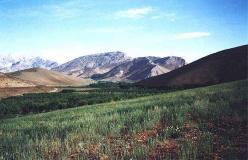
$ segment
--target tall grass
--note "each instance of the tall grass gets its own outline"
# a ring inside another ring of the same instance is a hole
[[[247,153],[246,148],[247,110],[247,81],[240,81],[231,83],[201,88],[156,95],[133,99],[94,105],[44,113],[16,118],[1,120],[0,127],[0,159],[208,159],[220,158],[229,159],[245,159]],[[240,137],[237,142],[235,137]]]

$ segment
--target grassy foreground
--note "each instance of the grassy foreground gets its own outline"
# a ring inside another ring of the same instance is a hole
[[[112,159],[222,159],[247,159],[247,102],[248,98],[247,91],[248,81],[240,81],[214,86],[162,94],[128,100],[81,107],[15,118],[2,120],[0,122],[0,159],[99,159],[103,160]]]

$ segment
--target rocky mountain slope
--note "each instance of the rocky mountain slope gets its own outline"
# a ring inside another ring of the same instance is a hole
[[[78,77],[82,77],[87,78],[91,77],[94,74],[98,74],[107,72],[116,66],[131,59],[130,57],[127,57],[125,53],[121,52],[108,52],[106,53],[96,54],[83,56],[70,61],[66,63],[52,69],[52,70],[64,73]]]
[[[209,55],[194,62],[190,64],[184,66],[171,72],[154,77],[149,78],[136,83],[136,85],[140,86],[149,87],[162,87],[166,88],[177,87],[194,87],[215,84],[243,79],[247,79],[248,77],[248,45],[242,46],[225,50]]]
[[[103,74],[97,74],[92,76],[93,79],[101,80],[122,81],[128,81],[133,82],[137,81],[169,72],[184,65],[185,65],[185,60],[179,57],[167,57],[163,58],[157,57],[141,57],[130,60],[115,67],[111,70],[110,71]]]
[[[91,81],[91,80],[84,79],[70,76],[69,75],[65,75],[61,73],[49,70],[37,68],[31,68],[33,69],[28,69],[11,73],[7,74],[9,75],[16,78],[26,81],[32,82],[32,83],[37,85],[54,86],[78,86],[87,85],[92,82]]]
[[[59,72],[65,75],[69,75],[73,77],[84,78],[91,78],[100,80],[121,81],[126,81],[135,82],[147,78],[165,73],[185,65],[185,60],[179,57],[163,57],[165,58],[151,56],[145,57],[134,58],[129,57],[123,52],[115,51],[117,52],[109,52],[97,54],[88,55],[77,58],[58,66],[56,62],[45,60],[39,57],[33,58],[6,56],[0,57],[0,72],[6,72],[4,73],[20,71],[27,69],[38,68],[42,68],[50,70]],[[42,85],[46,85],[43,82]]]
[[[5,73],[9,72],[13,72],[26,69],[33,68],[41,68],[50,69],[58,66],[58,63],[53,61],[47,60],[45,60],[39,57],[32,58],[22,57],[17,57],[9,55],[7,56],[0,56],[0,72],[4,72]]]

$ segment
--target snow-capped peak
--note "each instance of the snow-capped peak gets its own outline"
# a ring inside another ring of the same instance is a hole
[[[32,68],[41,68],[50,69],[58,66],[58,63],[53,61],[47,60],[45,60],[39,57],[30,58],[22,56],[17,56],[11,55],[1,56],[0,54],[0,72],[4,72],[4,73],[8,72],[12,72],[25,69]]]

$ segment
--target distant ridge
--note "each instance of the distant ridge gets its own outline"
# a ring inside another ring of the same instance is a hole
[[[140,80],[155,76],[165,73],[169,72],[174,69],[178,68],[184,65],[185,65],[185,60],[179,57],[167,57],[163,58],[157,57],[141,57],[130,60],[119,65],[118,65],[108,72],[107,72],[103,74],[93,75],[92,78],[95,79],[101,80],[122,81],[126,81],[133,82],[140,81]]]
[[[173,70],[182,66],[186,63],[184,59],[180,57],[170,56],[172,57],[163,57],[165,58],[151,56],[134,58],[128,57],[125,53],[118,51],[114,52],[109,52],[97,54],[88,55],[77,58],[72,60],[52,69],[52,70],[77,77],[87,78],[91,78],[95,80],[114,81],[123,81],[136,82],[143,79],[154,76],[169,72],[169,71]]]
[[[92,82],[91,81],[91,80],[74,77],[62,74],[62,73],[57,72],[39,68],[31,68],[33,69],[28,69],[11,73],[7,74],[16,78],[31,82],[34,84],[38,85],[51,86],[76,86],[87,85]]]
[[[146,79],[136,83],[137,86],[150,87],[164,88],[179,87],[191,87],[208,85],[215,84],[243,79],[247,79],[248,67],[248,44],[243,46],[237,47],[225,50],[209,55],[189,64],[168,73]]]
[[[25,57],[11,56],[13,55],[1,56],[0,54],[0,72],[8,73],[31,68],[41,68],[50,69],[55,67],[58,66],[58,63],[50,60],[46,60],[39,57],[31,58]]]
[[[83,56],[72,60],[52,69],[52,70],[60,72],[77,77],[89,78],[93,75],[95,74],[99,74],[107,72],[113,68],[117,65],[127,61],[128,60],[132,59],[125,54],[125,53],[118,51],[114,52],[110,52],[95,54]]]

